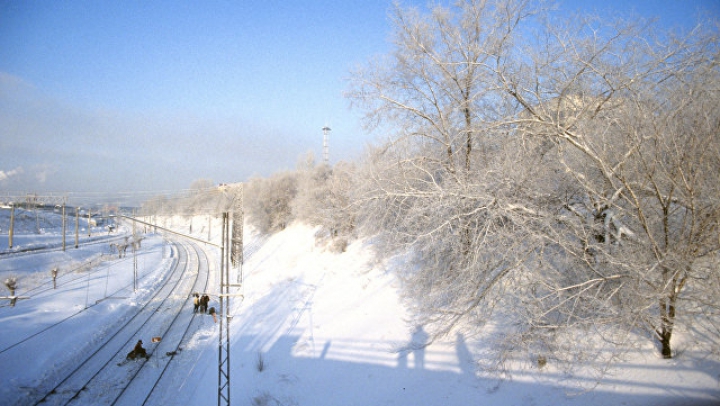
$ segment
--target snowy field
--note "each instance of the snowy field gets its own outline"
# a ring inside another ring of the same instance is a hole
[[[342,254],[332,253],[315,241],[315,229],[297,224],[269,238],[246,233],[242,299],[231,300],[231,403],[235,405],[474,405],[720,405],[720,360],[707,352],[686,348],[674,359],[663,361],[651,345],[631,353],[623,363],[611,369],[597,385],[591,376],[569,376],[551,367],[513,369],[510,379],[500,380],[484,375],[473,362],[487,350],[479,338],[460,331],[424,347],[428,333],[411,323],[399,295],[399,286],[390,261],[376,261],[370,240],[356,241]],[[0,405],[28,405],[27,398],[74,361],[87,345],[108,340],[113,325],[134,312],[167,275],[172,256],[170,245],[160,234],[147,234],[133,264],[132,254],[119,259],[107,239],[90,245],[86,234],[78,250],[71,246],[75,236],[68,236],[69,249],[31,254],[7,253],[0,256],[0,278],[18,277],[18,296],[30,296],[11,307],[8,300],[0,300]],[[158,387],[152,401],[159,405],[212,405],[217,403],[218,365],[218,327],[208,315],[192,320],[191,335],[173,361],[174,366]],[[26,216],[35,226],[23,226],[14,240],[18,246],[57,245],[61,237],[57,225],[46,225],[38,235],[37,218]],[[93,229],[91,238],[121,238],[131,232],[127,224],[114,234]],[[2,210],[0,252],[8,251],[7,210]],[[187,233],[189,220],[177,218],[169,223]],[[50,269],[58,267],[57,289],[53,289]],[[194,222],[198,238],[207,238],[207,230]],[[216,275],[210,275],[210,293],[218,291]],[[154,347],[150,336],[142,338],[150,352]],[[588,392],[578,391],[577,382],[595,389]],[[137,288],[133,279],[133,266],[138,268]],[[154,368],[152,356],[145,366]],[[88,400],[69,404],[95,404]],[[72,321],[59,323],[72,315]]]

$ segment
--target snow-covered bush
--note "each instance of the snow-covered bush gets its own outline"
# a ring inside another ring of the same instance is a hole
[[[252,178],[246,185],[244,203],[249,223],[262,233],[267,234],[282,230],[294,219],[291,204],[297,194],[297,174],[289,171],[274,174],[268,178]]]

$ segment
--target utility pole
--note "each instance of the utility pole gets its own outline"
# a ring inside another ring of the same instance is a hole
[[[66,249],[66,204],[63,200],[62,211],[62,245],[63,253]]]
[[[36,200],[33,204],[33,209],[35,213],[36,221],[36,228],[35,230],[36,234],[40,234],[39,217],[39,213],[37,201]]]
[[[76,207],[75,226],[75,248],[77,249],[79,246],[79,215],[80,207]]]
[[[133,259],[133,265],[134,285],[134,292],[137,292],[137,278],[138,274],[137,269],[136,245],[137,244],[132,243]]]
[[[9,240],[9,249],[12,249],[13,245],[14,224],[14,217],[15,207],[13,203],[10,203],[10,211],[11,209],[10,216],[9,237],[8,242]]]

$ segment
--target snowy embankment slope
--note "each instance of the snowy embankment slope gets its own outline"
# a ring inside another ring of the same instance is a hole
[[[611,371],[593,392],[575,396],[567,395],[577,391],[566,385],[567,377],[551,368],[513,371],[513,379],[501,382],[478,374],[473,361],[485,349],[481,341],[458,333],[423,348],[427,335],[423,330],[408,324],[409,319],[399,295],[399,283],[389,263],[376,261],[369,241],[360,241],[350,245],[345,253],[335,254],[317,245],[312,228],[297,224],[269,238],[246,237],[246,261],[244,265],[244,300],[234,300],[231,327],[231,397],[233,404],[280,405],[453,405],[480,404],[507,405],[649,405],[681,405],[714,404],[720,402],[720,364],[690,351],[674,360],[661,360],[651,347],[630,354],[626,362]],[[207,352],[191,367],[192,383],[184,388],[177,404],[202,404],[217,399],[217,349]]]
[[[315,241],[313,228],[296,224],[271,237],[245,234],[244,299],[234,298],[231,304],[231,398],[234,405],[454,405],[478,404],[509,405],[699,405],[720,403],[720,364],[714,356],[688,349],[672,360],[662,360],[650,345],[629,355],[626,361],[611,370],[592,392],[569,397],[568,377],[550,366],[543,369],[512,369],[512,380],[499,381],[479,374],[473,361],[488,350],[480,338],[459,332],[423,348],[428,334],[407,322],[410,318],[402,302],[392,263],[375,260],[369,240],[354,242],[344,254],[331,253]],[[3,349],[17,342],[22,332],[32,332],[67,316],[68,312],[90,306],[83,321],[66,328],[49,330],[23,352],[28,358],[0,359],[0,405],[12,398],[22,404],[22,395],[37,390],[34,386],[48,378],[89,341],[103,341],[103,323],[112,322],[140,303],[164,270],[168,255],[160,239],[144,243],[143,256],[138,262],[145,282],[135,295],[131,288],[132,261],[111,261],[71,285],[63,283],[63,297],[49,291],[17,304],[16,308],[0,307],[0,345]],[[218,327],[208,315],[193,321],[192,336],[173,359],[174,367],[166,375],[152,398],[159,405],[216,404],[218,379]],[[47,282],[47,267],[60,258],[40,257],[36,255],[0,257],[0,269],[35,270]],[[63,257],[68,264],[83,250],[69,250]],[[211,275],[210,293],[217,292],[217,278]],[[121,289],[112,300],[102,300],[116,289]],[[174,225],[187,231],[188,227],[177,220]]]

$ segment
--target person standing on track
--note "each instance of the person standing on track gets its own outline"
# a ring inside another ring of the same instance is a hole
[[[200,298],[198,293],[194,293],[193,296],[194,313],[197,313],[200,305]]]
[[[147,352],[146,351],[142,346],[142,340],[138,340],[133,350],[127,355],[126,359],[131,360],[133,360],[140,357],[144,358],[148,358]]]

